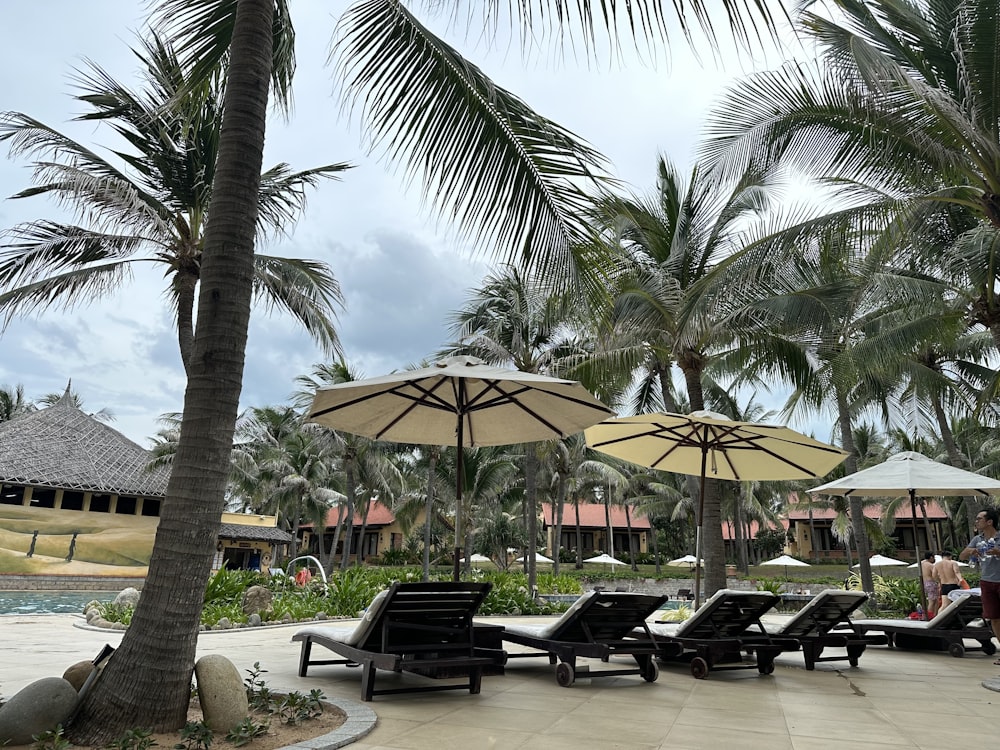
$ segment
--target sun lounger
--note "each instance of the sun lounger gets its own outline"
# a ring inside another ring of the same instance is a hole
[[[292,640],[302,642],[298,675],[305,677],[310,666],[345,664],[362,667],[362,700],[369,701],[376,695],[410,692],[422,692],[468,688],[471,694],[479,693],[484,670],[501,668],[506,656],[502,650],[477,647],[473,617],[491,588],[489,583],[397,583],[375,597],[359,624],[353,628],[313,626],[301,629],[293,635]],[[459,684],[431,684],[375,690],[376,670],[413,673],[431,678],[462,677],[466,682]],[[322,646],[345,658],[328,660],[311,659],[312,645]]]
[[[951,602],[930,621],[883,619],[854,620],[854,625],[864,633],[872,631],[883,632],[887,637],[889,647],[946,650],[954,657],[963,657],[967,651],[982,651],[989,656],[997,652],[992,640],[993,634],[989,625],[983,618],[981,599],[974,595],[965,595]],[[966,640],[978,641],[980,646],[968,646]]]
[[[775,606],[781,597],[766,591],[738,591],[722,589],[705,602],[689,619],[680,624],[658,623],[650,627],[659,644],[682,649],[678,655],[662,651],[658,657],[663,661],[684,661],[689,663],[691,673],[695,678],[704,679],[712,669],[741,669],[756,668],[762,674],[771,674],[774,669],[774,660],[781,652],[798,650],[799,642],[794,639],[775,636],[766,632],[760,620],[761,616]],[[743,652],[756,657],[755,661],[748,663],[743,661]]]
[[[559,685],[570,687],[576,678],[578,658],[593,658],[607,663],[612,656],[632,656],[639,667],[627,669],[604,669],[588,672],[589,677],[639,674],[650,683],[658,678],[658,668],[653,657],[665,648],[656,642],[646,625],[646,618],[655,613],[669,597],[627,592],[592,591],[584,594],[555,622],[542,626],[520,625],[505,625],[501,638],[505,641],[529,647],[542,653],[508,653],[508,659],[548,656],[551,665],[557,663],[555,675]],[[638,628],[639,636],[631,636]]]
[[[831,589],[820,592],[790,619],[779,625],[764,625],[767,632],[776,636],[794,638],[799,642],[802,648],[806,669],[813,670],[817,662],[846,660],[855,668],[868,645],[885,645],[888,639],[883,635],[865,635],[849,617],[869,598],[864,592]],[[827,648],[845,649],[845,655],[822,655]]]

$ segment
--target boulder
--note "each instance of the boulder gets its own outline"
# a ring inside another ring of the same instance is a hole
[[[256,612],[249,615],[247,624],[251,627],[258,627],[262,625],[262,619],[260,615]]]
[[[248,615],[256,613],[271,612],[273,603],[273,592],[262,586],[256,585],[248,588],[244,594],[242,606],[242,611]]]
[[[56,729],[58,725],[66,723],[77,703],[77,691],[71,683],[60,677],[48,677],[29,684],[0,707],[0,747],[6,744],[17,745],[31,744],[33,736]]]
[[[140,592],[133,587],[124,588],[115,598],[113,603],[117,606],[129,606],[134,608],[138,603],[140,596]]]
[[[80,661],[67,668],[62,677],[70,683],[78,693],[81,689],[86,680],[95,669],[93,662],[89,661]]]
[[[249,712],[246,688],[236,667],[225,656],[212,654],[200,658],[195,665],[195,673],[199,697],[205,724],[215,732],[227,732],[246,718]]]

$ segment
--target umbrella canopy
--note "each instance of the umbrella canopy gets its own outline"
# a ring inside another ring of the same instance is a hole
[[[879,554],[877,554],[870,557],[869,560],[870,565],[879,567],[900,566],[906,566],[907,562]],[[860,568],[860,562],[852,566],[854,568]]]
[[[491,558],[477,553],[476,553],[469,556],[468,560],[473,563],[492,562]],[[466,562],[466,558],[461,558],[460,562]]]
[[[611,556],[606,553],[602,553],[602,554],[582,561],[585,563],[600,563],[614,565],[625,565],[627,564]]]
[[[555,561],[542,554],[536,553],[535,556],[536,562],[547,563],[552,563]],[[514,562],[520,563],[524,563],[524,557],[523,556],[516,558]]]
[[[666,565],[681,567],[690,566],[692,567],[696,564],[703,564],[703,560],[699,561],[699,559],[693,555],[689,554],[669,561]]]
[[[585,430],[587,444],[594,449],[643,466],[701,477],[697,516],[696,557],[701,558],[701,536],[706,478],[738,480],[789,480],[823,476],[847,457],[845,452],[783,426],[734,421],[711,411],[697,411],[690,414],[657,413],[610,419]],[[695,606],[700,605],[700,567],[696,567]]]
[[[956,564],[960,567],[968,567],[968,564],[957,560],[955,560]],[[943,558],[940,554],[935,554],[935,563],[941,562]],[[918,563],[914,563],[907,566],[909,568],[915,568],[919,567],[919,561]]]
[[[457,499],[462,500],[462,447],[511,444],[559,438],[574,434],[614,413],[577,382],[490,366],[473,357],[462,356],[448,358],[429,367],[368,379],[326,386],[317,391],[308,415],[309,420],[341,430],[375,439],[417,444],[454,445],[457,449]],[[459,558],[462,549],[456,544],[455,560]]]
[[[787,568],[790,566],[801,566],[810,567],[808,563],[804,562],[785,554],[783,554],[776,558],[759,563],[760,566],[783,566],[785,569],[785,577],[788,578]]]
[[[917,452],[908,451],[895,454],[882,463],[809,490],[809,493],[845,496],[909,497],[914,528],[915,551],[917,559],[921,558],[916,529],[917,520],[916,497],[952,495],[976,495],[981,496],[1000,495],[1000,481],[991,478],[934,461]],[[928,604],[921,584],[920,594],[924,607]],[[920,576],[922,582],[923,572],[921,567]],[[885,565],[906,563],[883,563]],[[876,565],[872,557],[871,564]]]
[[[804,562],[785,554],[784,554],[776,558],[758,563],[762,566],[774,565],[781,566],[801,566],[810,567],[808,563]]]

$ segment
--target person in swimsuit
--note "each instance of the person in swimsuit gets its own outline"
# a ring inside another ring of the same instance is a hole
[[[946,607],[950,600],[947,595],[952,591],[959,589],[961,585],[962,578],[957,561],[953,560],[953,554],[949,551],[943,551],[941,560],[934,565],[933,574],[934,577],[940,585],[941,595],[941,601],[940,608]]]
[[[926,552],[920,564],[924,590],[927,602],[927,607],[926,616],[928,620],[932,619],[937,613],[940,605],[941,595],[940,585],[933,575],[933,571],[936,558],[934,552]]]

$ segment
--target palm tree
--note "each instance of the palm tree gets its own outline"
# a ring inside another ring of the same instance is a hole
[[[0,386],[0,422],[8,421],[22,414],[32,411],[37,407],[31,402],[25,399],[23,385],[19,384],[15,386]]]
[[[12,197],[20,199],[44,194],[73,209],[85,225],[42,219],[14,226],[0,250],[0,316],[5,320],[52,307],[70,308],[115,294],[130,279],[134,269],[151,263],[162,267],[169,284],[167,295],[174,312],[182,361],[187,369],[192,357],[195,302],[220,137],[219,111],[225,94],[224,79],[216,77],[210,86],[192,90],[189,75],[168,45],[155,36],[136,52],[145,69],[146,87],[131,91],[94,64],[78,81],[82,90],[75,98],[91,110],[77,119],[105,125],[128,142],[133,151],[112,151],[129,169],[124,172],[89,148],[26,114],[11,112],[0,114],[0,141],[9,142],[11,154],[34,157],[33,186]],[[340,347],[333,320],[342,300],[339,285],[324,262],[255,255],[254,294],[263,308],[279,308],[291,313],[326,351],[334,352]],[[261,174],[259,235],[279,235],[294,223],[304,208],[306,189],[348,168],[347,164],[334,164],[296,172],[281,163]]]
[[[292,69],[293,37],[286,0],[164,0],[158,10],[182,37],[181,48],[200,61],[206,78],[224,58],[228,64],[215,182],[203,247],[199,305],[181,434],[165,505],[172,508],[160,520],[160,543],[154,546],[144,598],[105,676],[83,701],[71,732],[76,741],[106,742],[139,723],[159,730],[184,726],[202,594],[210,571],[212,540],[224,502],[227,455],[236,421],[253,287],[254,241],[259,209],[259,188],[270,81],[278,100],[287,102]],[[354,64],[360,86],[373,82],[366,100],[379,128],[412,165],[428,165],[425,193],[444,208],[466,207],[455,214],[460,226],[478,241],[494,235],[501,254],[526,249],[539,261],[550,261],[567,250],[578,193],[567,176],[584,173],[595,155],[491,81],[420,25],[397,0],[359,4],[347,23],[354,30],[339,47],[347,64]],[[585,40],[594,40],[594,17],[603,18],[611,40],[617,37],[619,17],[592,13],[591,2],[583,0],[544,17],[562,32],[580,20]],[[630,3],[628,29],[653,42],[665,37],[666,27],[659,0]],[[766,3],[724,5],[735,36],[747,40],[756,8],[772,29]],[[682,21],[688,8],[700,26],[715,38],[705,0],[696,0],[689,6],[671,5]],[[534,6],[518,5],[520,26],[528,33],[539,24]],[[499,4],[485,7],[487,20],[500,10]]]
[[[994,83],[1000,71],[1000,60],[986,52],[1000,45],[1000,30],[995,22],[1000,6],[997,0],[952,0],[899,3],[894,0],[833,0],[829,19],[810,11],[803,13],[798,24],[801,35],[819,46],[819,66],[789,63],[779,70],[751,76],[734,86],[711,116],[703,152],[710,162],[737,174],[750,161],[765,169],[788,166],[842,188],[856,205],[859,200],[869,212],[895,217],[898,230],[916,238],[912,247],[941,278],[950,280],[963,300],[969,322],[990,331],[996,347],[1000,348],[1000,297],[996,294],[1000,270],[1000,158]],[[964,238],[949,248],[918,240],[923,235],[937,232],[948,223]]]

